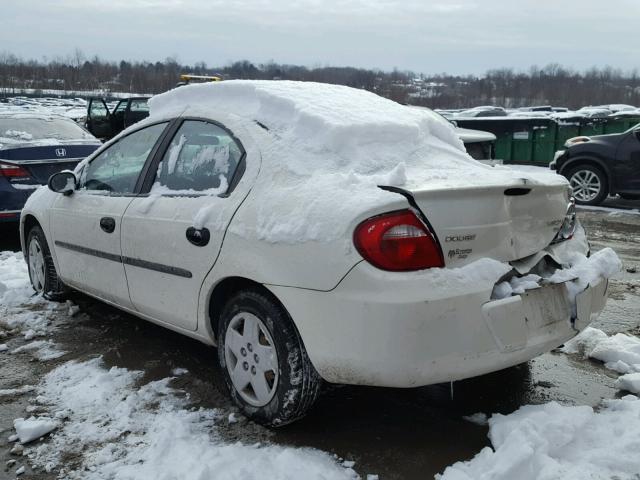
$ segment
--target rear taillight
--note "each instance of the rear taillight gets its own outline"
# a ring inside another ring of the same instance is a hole
[[[577,217],[575,205],[575,199],[571,196],[563,222],[560,228],[555,237],[550,244],[555,244],[571,239],[575,233],[575,229],[577,221]]]
[[[370,218],[359,224],[354,233],[354,244],[363,258],[376,267],[388,271],[411,271],[444,266],[442,251],[430,232],[411,210],[401,210]]]
[[[21,167],[16,165],[0,162],[0,176],[11,178],[27,178],[31,176],[28,171]]]

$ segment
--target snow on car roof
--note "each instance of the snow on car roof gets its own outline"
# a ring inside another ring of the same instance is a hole
[[[247,119],[259,121],[271,129],[294,127],[302,137],[316,141],[337,151],[351,141],[379,142],[414,140],[422,133],[427,133],[449,143],[461,146],[451,128],[441,128],[447,124],[441,121],[438,115],[428,111],[421,112],[413,111],[397,103],[367,91],[344,86],[309,82],[281,81],[246,81],[238,80],[194,85],[179,88],[153,98],[150,102],[152,116],[172,109],[182,111],[187,105],[189,110],[201,110],[205,107],[221,107]]]
[[[183,86],[154,97],[149,101],[150,117],[142,122],[148,123],[178,116],[191,116],[217,119],[217,113],[245,125],[259,148],[263,167],[252,193],[262,201],[256,224],[245,228],[256,229],[258,238],[275,242],[294,242],[334,238],[345,235],[346,219],[355,217],[365,210],[398,198],[397,194],[378,189],[378,184],[409,189],[479,187],[520,181],[523,174],[505,168],[484,165],[468,156],[452,124],[434,111],[409,108],[370,92],[343,86],[308,82],[236,80]],[[527,173],[531,183],[563,183],[559,176]],[[292,213],[285,219],[281,214],[284,210]],[[257,121],[268,129],[259,128]],[[235,125],[226,124],[233,131]]]
[[[268,136],[263,139],[261,147],[278,152],[272,157],[263,154],[263,159],[275,166],[282,166],[300,175],[327,173],[357,174],[371,176],[415,167],[424,172],[435,169],[439,171],[484,168],[468,156],[452,125],[436,113],[426,110],[411,109],[367,91],[344,86],[307,82],[281,81],[251,81],[237,80],[184,86],[150,99],[150,120],[181,115],[211,117],[212,112],[229,112],[248,121],[254,125],[258,122],[268,128]],[[386,183],[383,178],[376,178],[377,182]],[[402,176],[392,175],[397,182]]]

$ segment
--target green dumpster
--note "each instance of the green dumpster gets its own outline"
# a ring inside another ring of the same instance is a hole
[[[495,158],[503,160],[511,160],[512,136],[511,132],[504,131],[497,134],[493,133],[496,135],[495,152]]]
[[[604,128],[603,130],[605,134],[611,134],[620,133],[626,131],[629,127],[629,119],[622,116],[617,116],[613,117],[609,117],[604,124]]]
[[[591,136],[600,135],[604,134],[604,125],[607,119],[603,118],[584,118],[581,123],[580,130],[580,135],[585,136]]]
[[[533,130],[529,128],[531,126],[524,124],[518,124],[514,126],[511,157],[508,163],[530,163],[532,159],[533,147]]]
[[[640,123],[640,117],[637,113],[633,112],[634,113],[618,112],[614,117],[610,117],[609,121],[605,127],[605,133],[620,133],[626,131]]]
[[[555,150],[561,150],[568,139],[579,136],[580,132],[581,121],[584,117],[579,115],[575,116],[563,116],[556,119],[557,126],[555,144]]]
[[[501,160],[505,163],[533,163],[548,164],[553,158],[555,135],[555,122],[551,119],[542,117],[491,117],[487,118],[456,118],[456,122],[460,127],[491,132],[496,136],[495,158]],[[541,142],[539,147],[534,148],[534,142]]]
[[[547,125],[534,126],[533,135],[533,153],[532,160],[534,164],[547,165],[552,161],[556,150],[555,146],[557,133],[557,126],[555,122],[553,122]]]
[[[456,122],[459,127],[489,132],[493,133],[496,137],[495,150],[495,158],[507,162],[511,160],[513,139],[513,131],[512,126],[507,117],[482,117],[480,118],[455,118]]]

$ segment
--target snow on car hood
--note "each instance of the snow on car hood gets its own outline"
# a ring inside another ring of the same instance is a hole
[[[327,239],[342,235],[352,219],[366,209],[398,196],[378,189],[377,185],[389,185],[414,190],[521,184],[524,175],[529,183],[567,183],[556,174],[515,172],[511,169],[481,164],[468,155],[453,126],[439,115],[428,110],[412,109],[367,91],[343,86],[307,82],[236,80],[185,86],[154,97],[149,101],[150,115],[146,122],[184,115],[216,118],[214,112],[226,112],[249,127],[262,155],[262,168],[253,195],[259,196],[258,237],[264,240],[294,242]],[[291,213],[282,218],[282,211]]]

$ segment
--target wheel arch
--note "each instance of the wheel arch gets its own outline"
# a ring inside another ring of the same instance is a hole
[[[562,166],[558,173],[564,176],[572,169],[580,165],[588,165],[595,166],[603,172],[607,180],[608,189],[610,194],[615,192],[612,173],[606,163],[597,157],[589,156],[579,156],[581,157],[571,158],[566,162]]]
[[[27,214],[22,218],[21,223],[22,227],[20,233],[21,244],[23,253],[26,255],[26,247],[27,237],[29,232],[34,226],[38,226],[44,230],[44,229],[41,223],[33,214]],[[45,236],[46,238],[46,231]]]
[[[208,298],[207,315],[208,313],[207,328],[210,332],[213,341],[217,346],[218,330],[218,321],[227,300],[237,293],[244,290],[256,290],[270,297],[275,301],[289,314],[288,310],[272,291],[262,284],[248,278],[237,276],[231,276],[220,280],[213,288]]]

